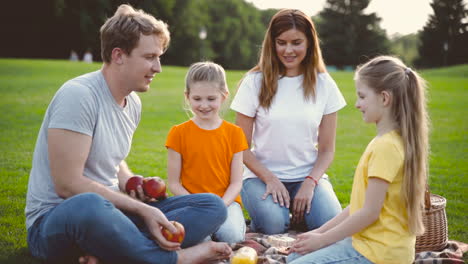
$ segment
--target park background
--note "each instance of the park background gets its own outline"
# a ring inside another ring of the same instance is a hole
[[[8,1],[0,18],[0,94],[2,99],[0,106],[0,224],[0,263],[38,263],[29,256],[27,248],[24,212],[25,198],[34,145],[47,106],[57,89],[68,79],[100,68],[100,62],[90,64],[68,61],[72,49],[83,55],[84,51],[91,50],[95,61],[100,61],[99,28],[121,3],[128,3],[156,16],[169,24],[172,37],[170,48],[162,58],[163,73],[157,75],[148,93],[140,94],[143,102],[142,120],[135,134],[128,163],[136,174],[166,177],[166,153],[164,142],[171,126],[187,120],[187,114],[183,109],[183,81],[188,65],[202,59],[215,61],[228,69],[227,76],[231,94],[235,94],[237,84],[245,72],[256,63],[266,27],[276,9],[259,9],[251,3],[240,0],[167,0],[161,1],[73,0],[45,0],[41,1]],[[365,12],[370,0],[327,0],[322,10],[312,17],[317,27],[328,69],[346,98],[349,105],[339,112],[336,154],[335,159],[328,172],[343,207],[348,204],[355,166],[367,144],[375,134],[375,126],[363,124],[359,111],[354,109],[355,95],[352,70],[359,64],[379,54],[395,54],[416,70],[420,70],[429,85],[429,110],[432,120],[430,169],[430,185],[433,192],[446,197],[450,239],[468,242],[467,222],[468,126],[468,86],[467,11],[465,2],[460,0],[430,0],[433,11],[420,31],[406,35],[389,35],[380,25],[380,17],[375,13]],[[226,106],[225,117],[229,121],[234,121],[234,113]]]

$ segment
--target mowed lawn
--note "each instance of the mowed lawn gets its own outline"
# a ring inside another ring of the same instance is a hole
[[[0,226],[0,263],[39,263],[29,256],[27,249],[24,210],[28,179],[35,142],[46,109],[55,92],[66,80],[87,72],[99,69],[100,63],[86,64],[78,62],[43,60],[0,59]],[[431,191],[447,198],[447,211],[450,239],[468,242],[467,222],[468,154],[468,65],[440,69],[421,71],[429,83],[429,110],[432,121],[431,142],[430,177]],[[143,103],[142,120],[135,134],[131,152],[127,161],[134,173],[149,176],[159,176],[166,179],[166,151],[164,144],[167,133],[172,125],[185,121],[188,117],[184,107],[183,93],[186,68],[182,67],[163,66],[163,72],[156,77],[149,92],[140,95]],[[355,108],[355,91],[352,72],[331,72],[349,104],[339,112],[335,160],[328,172],[343,207],[348,205],[354,171],[360,156],[368,143],[375,134],[375,126],[363,122],[360,114]],[[235,93],[237,84],[245,71],[229,71],[227,76],[232,98]],[[234,121],[234,114],[227,103],[224,116],[229,121]]]

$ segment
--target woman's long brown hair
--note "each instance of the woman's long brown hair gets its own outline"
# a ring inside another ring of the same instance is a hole
[[[258,64],[248,72],[262,72],[263,76],[259,98],[260,106],[269,109],[276,94],[278,85],[278,79],[286,74],[286,69],[279,59],[276,54],[275,39],[284,32],[291,29],[295,29],[301,32],[306,36],[308,45],[306,55],[301,63],[302,71],[304,76],[303,80],[304,96],[307,99],[315,99],[315,86],[318,73],[326,71],[325,65],[322,58],[321,50],[319,44],[319,39],[314,24],[310,18],[301,11],[292,9],[283,9],[274,15],[271,20],[264,39]]]

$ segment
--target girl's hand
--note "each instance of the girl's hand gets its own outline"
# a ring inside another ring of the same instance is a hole
[[[296,240],[291,247],[290,252],[295,252],[299,254],[304,255],[317,250],[325,246],[323,242],[323,235],[319,233],[311,231],[298,235]]]
[[[271,194],[272,198],[275,203],[278,203],[282,206],[286,206],[286,208],[289,208],[290,204],[290,198],[289,193],[282,182],[275,176],[273,175],[268,182],[264,182],[266,183],[266,191],[262,197],[263,201],[264,200],[268,197],[267,196]]]
[[[315,186],[314,182],[306,179],[302,184],[295,197],[293,202],[292,215],[292,223],[298,224],[304,220],[304,215],[310,213],[311,206],[311,202],[314,194]]]

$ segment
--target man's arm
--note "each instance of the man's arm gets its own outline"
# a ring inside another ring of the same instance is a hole
[[[49,159],[52,179],[55,185],[55,189],[58,195],[65,199],[78,194],[86,192],[91,192],[99,194],[110,201],[120,209],[131,212],[136,212],[143,207],[144,204],[134,200],[123,194],[113,191],[99,183],[83,176],[84,167],[89,153],[93,137],[73,131],[61,129],[48,129],[48,143]]]
[[[170,223],[161,211],[138,200],[132,198],[122,193],[114,191],[99,183],[88,178],[83,175],[84,167],[89,154],[92,141],[92,137],[73,131],[61,129],[48,129],[48,145],[49,159],[52,179],[54,183],[57,194],[61,197],[65,199],[81,193],[88,192],[99,194],[114,204],[120,210],[133,213],[142,217],[152,235],[163,248],[170,250],[175,250],[179,248],[180,244],[167,241],[162,235],[160,230],[160,226],[164,226],[172,232],[176,231],[175,227]],[[123,177],[129,171],[127,167],[127,172],[124,171],[119,177]]]
[[[133,174],[126,163],[124,159],[120,164],[119,167],[119,171],[117,175],[118,177],[119,185],[119,189],[123,192],[125,192],[125,186],[129,178],[130,178],[134,175]]]

